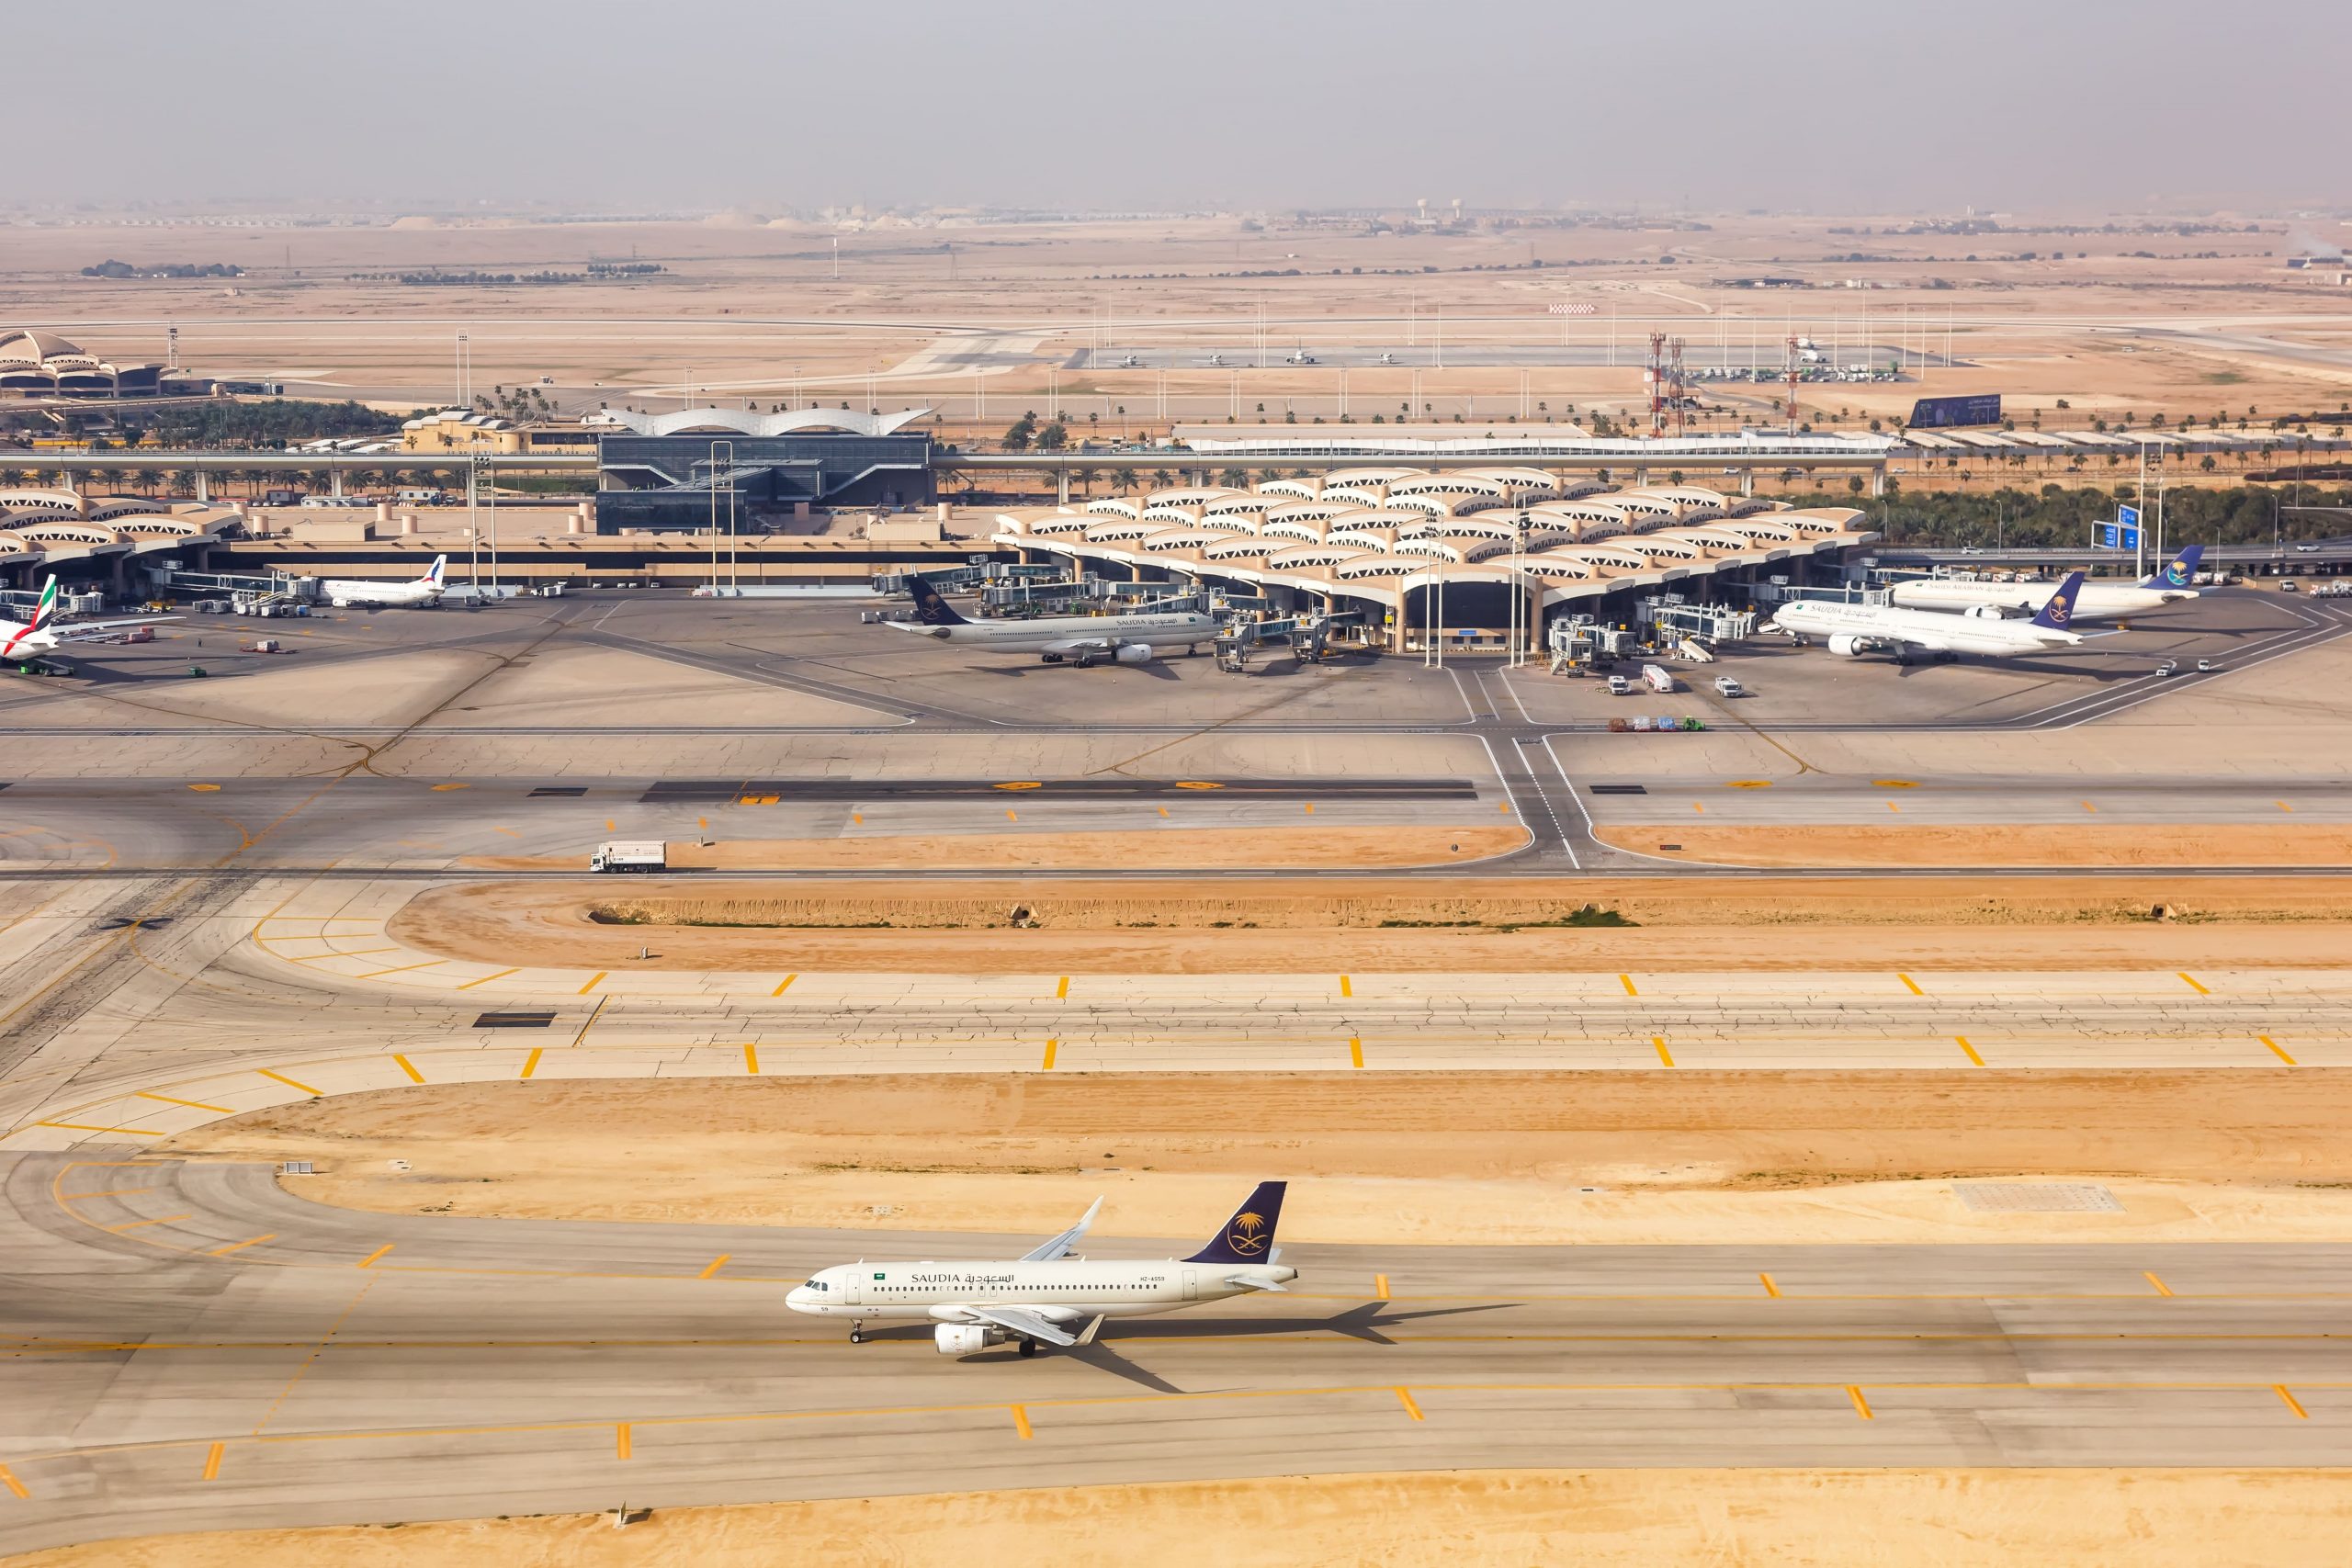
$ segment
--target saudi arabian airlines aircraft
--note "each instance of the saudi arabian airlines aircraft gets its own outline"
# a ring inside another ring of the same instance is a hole
[[[2086,583],[2073,611],[2076,621],[2107,620],[2155,609],[2168,603],[2199,597],[2191,585],[2204,547],[2191,544],[2164,568],[2133,584]],[[1890,595],[1894,605],[1905,608],[1972,611],[1985,605],[2029,615],[2039,610],[2055,590],[2054,584],[1920,579],[1896,583]]]
[[[60,594],[57,581],[53,574],[45,581],[31,623],[22,625],[0,616],[0,661],[26,660],[37,655],[72,657],[64,651],[70,643],[109,638],[134,628],[178,619],[175,615],[59,624],[54,620]]]
[[[336,608],[423,605],[437,604],[445,591],[446,555],[438,555],[422,577],[407,581],[373,581],[363,580],[329,580],[321,585],[322,595]]]
[[[1010,653],[1037,653],[1046,664],[1069,661],[1082,669],[1100,661],[1137,664],[1151,660],[1161,649],[1182,646],[1192,651],[1218,636],[1218,624],[1214,616],[1195,612],[985,621],[971,621],[955,610],[936,589],[919,574],[910,574],[910,586],[918,618],[912,622],[885,622],[902,630],[961,646]]]
[[[1253,1292],[1283,1291],[1297,1270],[1280,1263],[1274,1237],[1287,1183],[1262,1181],[1203,1249],[1185,1258],[1157,1261],[1093,1261],[1069,1257],[1102,1206],[1099,1198],[1074,1226],[1011,1261],[860,1263],[826,1268],[789,1292],[786,1303],[794,1311],[850,1321],[852,1343],[863,1342],[867,1322],[931,1321],[937,1352],[959,1357],[1012,1340],[1023,1356],[1034,1356],[1039,1342],[1062,1347],[1091,1345],[1105,1318],[1154,1314]]]
[[[2069,629],[2084,574],[2077,570],[2058,586],[2030,621],[2006,620],[1996,606],[1958,614],[1852,603],[1798,601],[1784,603],[1773,615],[1772,627],[1792,637],[1822,637],[1832,654],[1852,658],[1874,650],[1894,651],[1900,660],[1912,651],[2013,657],[2080,643],[2083,636]]]

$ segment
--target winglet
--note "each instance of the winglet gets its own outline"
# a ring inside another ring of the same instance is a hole
[[[2052,594],[2040,612],[2032,618],[2031,625],[2043,629],[2070,631],[2075,608],[2086,573],[2077,570],[2069,574]]]
[[[1099,1213],[1104,1199],[1098,1197],[1077,1224],[1023,1255],[1021,1262],[1051,1261],[1067,1256],[1088,1231]]]

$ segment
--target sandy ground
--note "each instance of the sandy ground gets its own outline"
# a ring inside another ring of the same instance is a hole
[[[1973,864],[2024,866],[2352,866],[2352,829],[2321,826],[2278,828],[2240,824],[2200,826],[2113,825],[1697,827],[1679,823],[1663,826],[1611,824],[1596,829],[1596,837],[1618,848],[1674,860],[1763,867],[1939,866]]]
[[[1223,863],[1288,868],[1417,866],[1474,861],[1518,848],[1528,837],[1521,827],[1392,826],[1303,829],[1250,829],[869,836],[815,839],[734,840],[701,845],[688,840],[670,843],[669,865],[677,870],[963,870],[1092,868],[1117,863],[1142,870],[1192,870]],[[492,870],[586,869],[586,853],[574,857],[470,857],[460,863],[470,868]]]
[[[775,884],[473,884],[426,890],[393,918],[392,935],[426,952],[509,964],[934,973],[1532,972],[1541,970],[1821,969],[1827,955],[1864,953],[1886,968],[1948,971],[2330,964],[2352,949],[2352,891],[2337,879],[2150,878],[2119,882],[1955,877],[1908,881],[1719,879],[1696,886],[1600,879],[1492,883],[1362,879],[1340,885],[1265,879],[1228,882],[885,882]],[[1615,912],[1635,926],[1536,929],[1588,905]],[[596,924],[592,908],[648,924]],[[1012,927],[1013,908],[1028,910],[1034,929]],[[722,926],[670,925],[681,918],[741,923]]]
[[[1464,1563],[1570,1563],[1600,1568],[1678,1564],[1951,1568],[1997,1562],[2056,1564],[2128,1562],[2141,1568],[2339,1564],[2352,1523],[2352,1489],[2340,1471],[1737,1470],[1506,1471],[1164,1483],[661,1510],[619,1531],[608,1514],[356,1529],[234,1531],[62,1549],[8,1559],[7,1568],[765,1568],[783,1562],[850,1562],[870,1568],[954,1562],[960,1568],[1032,1568],[1039,1562],[1114,1562],[1135,1568],[1213,1562],[1232,1568],[1348,1563],[1450,1568]]]
[[[1657,1074],[1302,1075],[934,1076],[545,1082],[426,1086],[300,1102],[209,1124],[163,1145],[164,1154],[252,1160],[314,1159],[320,1173],[288,1184],[317,1201],[387,1213],[1049,1233],[1105,1193],[1104,1235],[1185,1236],[1215,1220],[1240,1183],[1277,1173],[1295,1180],[1286,1238],[1361,1244],[1792,1242],[2352,1238],[2352,1073],[2222,1071],[2107,1073],[1968,1071]],[[1994,1213],[1971,1211],[1950,1190],[1952,1179],[1993,1177],[2104,1179],[2124,1205],[2122,1213]]]

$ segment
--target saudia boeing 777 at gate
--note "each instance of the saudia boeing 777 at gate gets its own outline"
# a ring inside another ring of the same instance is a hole
[[[1215,616],[1195,612],[971,621],[955,610],[934,586],[919,574],[910,574],[910,587],[916,609],[915,621],[884,623],[917,635],[995,651],[1037,653],[1047,663],[1069,661],[1083,669],[1100,661],[1139,664],[1152,660],[1160,649],[1215,641],[1219,628]]]
[[[1287,1183],[1261,1182],[1213,1238],[1191,1257],[1154,1261],[1095,1261],[1069,1256],[1102,1208],[1100,1198],[1075,1225],[1012,1261],[860,1263],[826,1268],[789,1292],[786,1303],[795,1311],[849,1321],[853,1343],[863,1341],[868,1322],[932,1322],[938,1353],[961,1356],[1010,1341],[1030,1357],[1040,1342],[1064,1348],[1091,1344],[1105,1318],[1154,1314],[1259,1292],[1283,1292],[1297,1271],[1280,1263],[1274,1236]]]
[[[2009,620],[1990,605],[1962,615],[1849,602],[1801,600],[1783,603],[1775,613],[1770,626],[1791,637],[1820,636],[1832,654],[1851,658],[1875,650],[1893,651],[1900,660],[1913,651],[2010,658],[2079,644],[2084,636],[2070,629],[2084,574],[2076,570],[2059,584],[2030,621]]]

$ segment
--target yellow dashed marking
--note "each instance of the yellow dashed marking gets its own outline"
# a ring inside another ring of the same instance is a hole
[[[742,1046],[747,1074],[752,1076],[759,1076],[760,1070],[755,1043],[748,1042]]]
[[[221,786],[216,784],[190,784],[187,787],[193,791],[209,793],[220,791]]]
[[[1924,992],[1909,975],[1898,972],[1897,977],[1902,983],[1913,995],[1923,996]]]
[[[1671,1067],[1676,1065],[1663,1038],[1654,1036],[1651,1041],[1663,1066]]]
[[[2160,1296],[2170,1297],[2175,1293],[2169,1288],[2154,1271],[2143,1271],[2143,1277]]]
[[[533,1048],[528,1055],[519,1075],[519,1079],[527,1080],[533,1077],[541,1059],[544,1048]]]
[[[2261,1043],[2267,1047],[2285,1064],[2291,1066],[2298,1065],[2295,1058],[2285,1051],[2267,1036],[2257,1036]]]
[[[1983,1057],[1965,1037],[1954,1036],[1956,1043],[1971,1062],[1979,1066],[1984,1066],[1985,1063]]]
[[[616,1455],[617,1460],[626,1461],[631,1458],[632,1443],[630,1423],[620,1423],[616,1426]]]
[[[1896,789],[1905,789],[1917,787],[1916,781],[1894,779],[1873,780],[1875,787]]]
[[[1034,1435],[1030,1421],[1024,1407],[1018,1404],[1009,1406],[1018,1438],[1026,1440],[1031,1439]]]
[[[226,1256],[272,1239],[276,1233],[269,1233],[212,1249],[208,1255],[215,1257]]]
[[[210,1443],[201,1479],[209,1483],[218,1478],[224,1452],[224,1443],[218,1441]]]
[[[1781,1292],[1770,1273],[1759,1273],[1758,1277],[1768,1296],[1774,1299],[1781,1299]]]
[[[1057,998],[1068,998],[1069,984],[1069,976],[1064,976],[1059,977],[1056,994]]]
[[[478,987],[519,972],[519,967],[511,967],[460,985],[455,988],[461,990],[474,988]]]
[[[1362,1068],[1364,1064],[1362,1043],[1359,1036],[1351,1036],[1349,1042],[1351,1066],[1356,1068]]]
[[[322,1091],[286,1076],[268,1069],[255,1069],[260,1075],[314,1097],[322,1097]]]
[[[1772,780],[1735,780],[1726,782],[1725,787],[1739,789],[1758,789],[1772,787]]]
[[[446,792],[464,789],[469,787],[466,784],[452,782],[440,784],[431,786],[434,792]]]
[[[65,1130],[74,1130],[147,1136],[164,1136],[163,1132],[153,1130],[45,1121],[36,1123],[38,1125]]]
[[[6,1465],[0,1465],[0,1485],[20,1500],[29,1500],[30,1493]]]
[[[1634,996],[1638,993],[1629,975],[1620,974],[1618,977],[1627,996]]]
[[[382,1258],[393,1250],[396,1244],[385,1244],[355,1265],[358,1269],[368,1269]]]
[[[708,1280],[714,1277],[718,1271],[731,1258],[731,1254],[722,1254],[714,1258],[696,1277],[702,1280]]]
[[[183,1100],[148,1091],[136,1091],[136,1097],[155,1100],[165,1103],[224,1114],[231,1114],[230,1109],[207,1103]]]
[[[1052,1070],[1055,1065],[1057,1052],[1057,1040],[1048,1039],[1045,1044],[1041,1070]]]
[[[1391,1299],[1390,1292],[1389,1277],[1383,1272],[1374,1276],[1375,1299],[1385,1301]]]
[[[2308,1419],[2308,1413],[2288,1388],[2284,1385],[2272,1385],[2273,1392],[2293,1415],[2300,1419]]]
[[[1340,994],[1344,998],[1351,998],[1352,994],[1351,977],[1347,975],[1343,974],[1339,976]]]
[[[771,993],[772,998],[781,996],[797,980],[797,973],[786,975]]]
[[[394,1054],[391,1058],[413,1082],[421,1084],[426,1081],[421,1073],[404,1055]]]
[[[608,975],[610,971],[599,971],[580,987],[578,994],[584,995],[591,993]]]
[[[1874,1415],[1860,1388],[1855,1385],[1847,1385],[1846,1390],[1852,1404],[1860,1418],[1864,1420],[1874,1420]]]
[[[2200,995],[2211,995],[2209,988],[2185,972],[2177,972],[2177,976]]]

